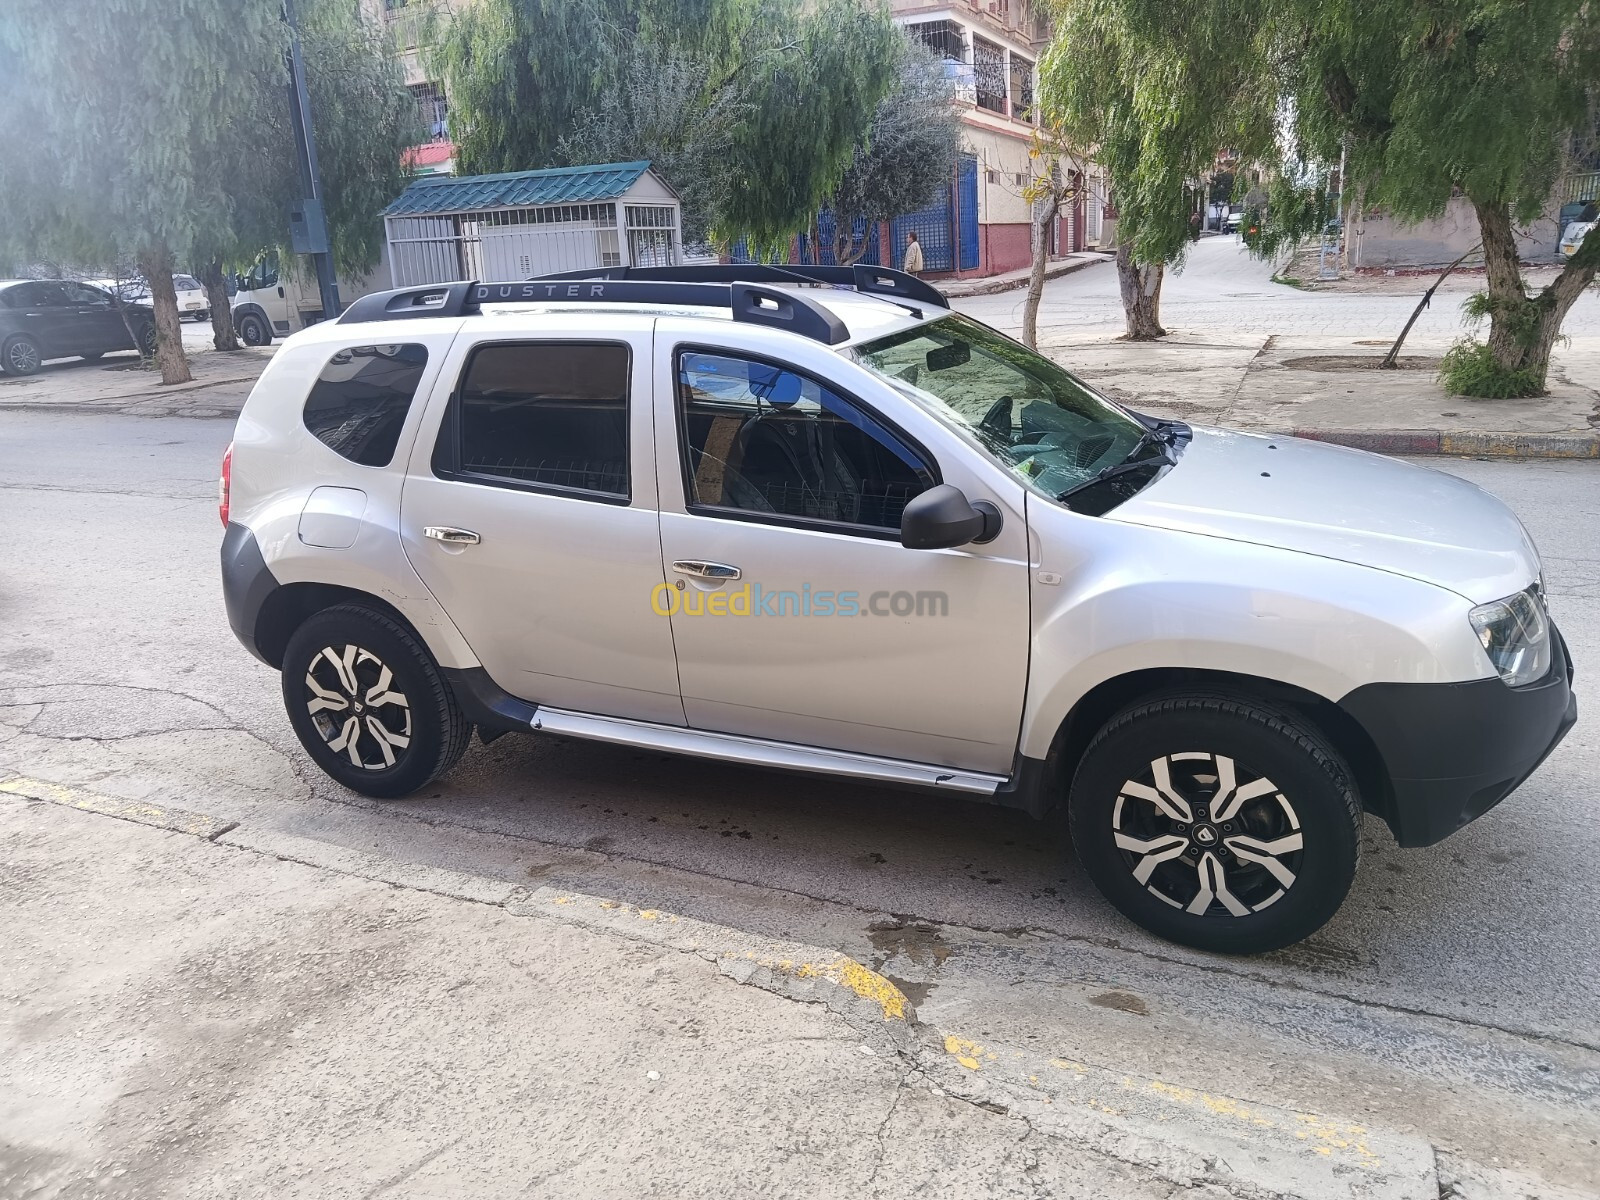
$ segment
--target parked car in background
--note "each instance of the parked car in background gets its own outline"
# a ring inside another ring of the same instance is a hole
[[[153,311],[147,304],[126,304],[120,312],[107,291],[80,282],[65,280],[0,280],[0,370],[11,376],[33,375],[47,359],[77,356],[90,361],[108,352],[136,349],[148,357],[154,354],[156,337]]]
[[[1575,254],[1585,238],[1596,226],[1597,221],[1575,221],[1568,224],[1562,235],[1559,245],[1560,254],[1564,258],[1570,258]]]
[[[185,274],[174,274],[173,278],[180,320],[192,319],[198,322],[208,321],[211,316],[204,286],[195,277]],[[148,282],[141,279],[127,281],[103,280],[90,281],[92,285],[114,293],[125,302],[150,305],[151,299]]]

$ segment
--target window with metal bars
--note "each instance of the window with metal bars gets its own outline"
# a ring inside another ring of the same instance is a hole
[[[1014,55],[1011,61],[1010,88],[1011,114],[1016,120],[1029,121],[1033,119],[1034,98],[1033,85],[1033,62]]]
[[[964,62],[966,57],[966,40],[962,27],[949,19],[905,25],[908,35],[926,46],[937,55],[949,61]]]
[[[1004,51],[1001,47],[974,36],[973,41],[973,63],[976,91],[976,103],[979,108],[1002,114],[1006,112],[1008,85],[1005,69]]]

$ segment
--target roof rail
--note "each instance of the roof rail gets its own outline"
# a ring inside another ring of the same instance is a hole
[[[554,273],[534,277],[542,281],[597,279],[693,283],[726,282],[766,283],[806,283],[850,287],[857,291],[949,309],[947,298],[923,280],[902,271],[857,263],[850,266],[739,264],[714,264],[654,267],[612,267]]]
[[[338,319],[341,324],[408,319],[418,317],[458,317],[478,314],[483,304],[552,301],[578,301],[586,304],[621,303],[728,308],[736,321],[780,328],[832,346],[849,340],[848,328],[835,314],[808,297],[792,291],[760,287],[746,282],[677,282],[661,280],[611,280],[602,276],[590,279],[549,277],[500,283],[468,281],[409,287],[357,298]]]

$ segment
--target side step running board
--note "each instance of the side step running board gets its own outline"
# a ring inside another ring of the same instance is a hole
[[[535,731],[759,766],[829,774],[875,782],[911,785],[992,797],[1008,780],[1004,777],[931,765],[729,734],[700,731],[633,720],[600,716],[540,706],[529,723]]]

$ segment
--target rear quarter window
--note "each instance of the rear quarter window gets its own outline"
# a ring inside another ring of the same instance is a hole
[[[349,346],[336,352],[323,368],[306,401],[303,420],[307,431],[341,456],[360,465],[379,467],[388,465],[393,457],[400,433],[427,362],[427,349],[419,344]]]

